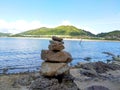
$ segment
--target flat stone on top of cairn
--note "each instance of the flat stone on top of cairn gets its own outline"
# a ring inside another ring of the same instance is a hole
[[[41,74],[44,76],[51,76],[49,77],[53,76],[56,76],[66,74],[66,72],[69,72],[69,68],[68,63],[72,61],[72,57],[68,52],[64,51],[61,51],[64,49],[64,45],[62,44],[64,44],[63,39],[55,36],[53,36],[51,41],[50,39],[50,45],[48,47],[49,50],[42,50],[41,53],[41,57],[45,62],[42,63],[41,68]]]
[[[52,36],[52,40],[62,42],[64,40],[62,38],[54,36]]]

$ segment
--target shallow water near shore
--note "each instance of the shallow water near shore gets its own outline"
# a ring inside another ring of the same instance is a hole
[[[31,71],[39,71],[40,66],[42,62],[40,55],[42,49],[48,49],[49,41],[49,39],[40,39],[16,38],[0,38],[0,74],[2,74],[4,69],[5,72],[4,73],[15,73]],[[73,58],[72,64],[74,65],[75,64],[78,62],[80,62],[84,61],[84,58],[89,57],[92,59],[90,60],[94,62],[97,61],[106,61],[104,60],[111,58],[101,52],[110,52],[116,55],[120,55],[120,42],[104,41],[93,41],[69,40],[64,40],[64,44],[65,48],[64,50],[70,53],[72,53],[71,54]]]

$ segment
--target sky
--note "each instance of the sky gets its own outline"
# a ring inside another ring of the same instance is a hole
[[[0,32],[15,33],[17,33],[25,31],[32,29],[43,27],[47,27],[51,28],[56,27],[62,25],[73,25],[77,27],[78,28],[86,30],[91,32],[95,34],[103,32],[109,32],[115,30],[120,30],[120,0],[0,0]]]

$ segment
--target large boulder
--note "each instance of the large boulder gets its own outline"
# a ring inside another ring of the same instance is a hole
[[[44,76],[48,76],[53,77],[51,76],[56,76],[64,74],[67,74],[69,70],[69,66],[65,63],[53,63],[47,62],[43,62],[41,66],[41,74]]]
[[[41,53],[41,58],[46,61],[53,62],[66,62],[64,63],[71,62],[72,61],[72,57],[71,56],[68,52],[62,51],[57,52],[49,50],[42,50]]]
[[[64,47],[62,43],[62,42],[55,41],[51,41],[51,43],[48,48],[50,49],[48,50],[56,51],[60,51],[64,49]]]

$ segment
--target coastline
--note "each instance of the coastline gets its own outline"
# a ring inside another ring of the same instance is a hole
[[[64,40],[77,41],[93,41],[106,42],[120,42],[119,40],[105,40],[97,39],[99,40],[93,39],[84,39],[72,38],[63,38]],[[24,39],[44,39],[51,40],[51,36],[50,38],[46,37],[41,38],[37,37],[0,37],[1,38],[11,38]]]
[[[107,88],[107,90],[120,90],[120,64],[119,66],[117,61],[117,64],[111,63],[106,63],[98,61],[99,62],[91,62],[83,63],[79,63],[75,66],[70,66],[69,73],[70,74],[62,76],[62,79],[64,79],[62,83],[58,82],[59,75],[58,78],[47,78],[42,76],[42,74],[40,74],[40,70],[39,68],[39,72],[35,72],[31,73],[29,72],[25,73],[11,74],[5,75],[0,75],[0,90],[39,90],[49,90],[45,88],[50,88],[50,90],[69,90],[69,89],[60,89],[60,85],[63,88],[67,88],[70,86],[70,90],[88,90],[87,88],[97,86],[95,87],[99,86],[100,87],[98,88],[103,87]],[[95,41],[97,40],[81,39],[69,39],[64,38],[64,40],[69,40],[86,41]],[[49,38],[36,38],[16,37],[14,38],[30,39],[51,39]],[[44,88],[45,89],[40,89],[40,88]],[[57,88],[58,89],[53,89],[53,88]],[[13,38],[15,37],[11,37]],[[102,90],[101,88],[100,90]],[[70,77],[67,77],[68,76]],[[52,83],[54,84],[51,84]]]
[[[93,86],[100,86],[108,88],[108,90],[120,90],[120,66],[115,68],[116,67],[112,67],[111,63],[111,68],[114,68],[114,70],[110,69],[109,64],[106,64],[101,62],[97,62],[95,68],[99,67],[98,70],[99,71],[103,73],[98,73],[96,74],[93,69],[95,67],[91,67],[91,65],[95,66],[95,63],[80,63],[76,66],[70,68],[70,75],[73,76],[68,78],[71,80],[72,78],[73,82],[71,83],[70,83],[71,81],[65,81],[62,83],[66,83],[65,86],[69,85],[72,87],[76,87],[76,86],[81,90],[87,90],[86,88]],[[4,75],[0,75],[0,90],[35,90],[37,89],[30,89],[31,85],[33,85],[35,87],[34,85],[36,85],[36,88],[44,87],[45,84],[49,85],[49,82],[45,80],[47,79],[43,77],[42,77],[40,73],[41,72],[34,72],[30,73],[31,72],[27,73],[14,74]],[[55,85],[51,85],[51,86],[59,88],[59,84],[57,82]],[[88,66],[88,70],[83,67],[87,65]],[[54,79],[50,79],[51,83],[53,81],[54,83],[55,77]],[[39,84],[43,84],[42,81],[45,83],[43,86]],[[69,89],[72,90],[79,90],[77,89]],[[47,86],[44,90],[47,90]],[[56,89],[59,90],[63,90],[61,89]],[[73,86],[71,86],[72,83]],[[42,90],[44,89],[39,89]],[[103,89],[98,89],[101,90]],[[57,87],[56,85],[57,83]],[[53,88],[52,90],[54,90]],[[66,90],[68,90],[67,88]],[[81,72],[83,73],[80,73]]]

